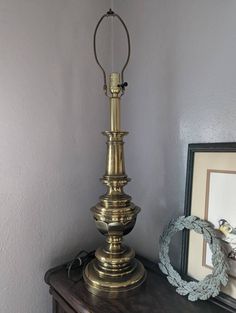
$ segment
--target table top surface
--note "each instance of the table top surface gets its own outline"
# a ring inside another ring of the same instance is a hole
[[[147,270],[147,278],[145,283],[132,294],[126,293],[118,298],[116,299],[106,299],[93,295],[86,290],[83,280],[76,283],[68,279],[65,265],[48,271],[46,275],[46,282],[76,311],[86,313],[142,313],[149,312],[168,313],[183,313],[187,312],[196,313],[217,313],[228,312],[224,309],[208,301],[202,301],[192,302],[188,301],[186,297],[181,296],[176,293],[174,288],[169,284],[165,276],[161,275],[156,264],[150,262],[143,259],[142,260]]]

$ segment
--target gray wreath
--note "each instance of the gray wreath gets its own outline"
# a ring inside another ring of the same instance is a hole
[[[188,295],[188,300],[192,301],[201,300],[206,300],[211,297],[216,297],[220,291],[221,285],[226,286],[228,281],[228,273],[229,267],[227,259],[221,247],[221,243],[217,237],[215,231],[209,222],[202,220],[195,216],[181,216],[175,220],[171,220],[169,224],[168,224],[160,238],[159,266],[161,271],[167,276],[167,278],[171,285],[177,287],[176,292],[183,296]],[[191,230],[191,229],[198,233],[203,235],[204,240],[208,243],[212,253],[212,259],[213,269],[212,274],[207,275],[204,279],[198,282],[194,281],[188,282],[182,279],[178,272],[174,270],[170,262],[169,254],[169,246],[172,236],[179,231],[181,231],[185,228]]]

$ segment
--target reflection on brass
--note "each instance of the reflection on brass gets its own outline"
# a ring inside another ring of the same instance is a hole
[[[120,81],[120,75],[117,73],[111,73],[109,88],[111,94],[109,98],[110,102],[110,131],[105,131],[104,134],[107,138],[107,152],[106,169],[102,181],[107,187],[107,192],[101,196],[98,204],[91,209],[95,222],[96,226],[101,233],[106,236],[106,243],[105,247],[96,249],[95,258],[86,267],[83,274],[84,279],[87,289],[92,293],[104,296],[112,297],[116,296],[122,292],[133,289],[141,285],[145,279],[146,273],[142,264],[136,259],[134,250],[122,244],[122,237],[130,232],[133,228],[135,224],[137,215],[141,209],[131,202],[131,197],[125,193],[123,189],[130,179],[126,175],[125,170],[123,146],[123,137],[129,133],[120,130],[120,97],[122,93],[122,89]]]

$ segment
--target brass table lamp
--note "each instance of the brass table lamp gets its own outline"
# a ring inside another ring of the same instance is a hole
[[[125,291],[131,290],[141,285],[144,281],[146,276],[146,272],[142,264],[136,259],[134,250],[122,244],[122,238],[132,230],[135,224],[140,208],[131,202],[131,197],[123,191],[124,186],[130,181],[125,172],[123,145],[123,137],[128,134],[120,129],[120,99],[124,92],[127,85],[123,79],[123,74],[129,60],[130,54],[130,40],[127,28],[121,17],[111,10],[101,17],[95,29],[94,38],[94,50],[95,58],[99,66],[102,70],[104,79],[104,88],[105,94],[109,97],[110,107],[110,130],[103,133],[107,138],[107,152],[106,169],[105,174],[101,180],[107,187],[107,192],[101,196],[98,204],[91,208],[96,226],[101,233],[106,236],[106,243],[105,247],[96,249],[95,258],[86,267],[83,273],[85,284],[88,290],[95,294],[110,297],[114,297]],[[109,83],[109,95],[108,92],[106,74],[97,57],[96,46],[96,36],[98,28],[103,19],[110,16],[118,18],[124,27],[126,32],[128,43],[128,56],[124,66],[120,74],[114,72],[110,74]]]

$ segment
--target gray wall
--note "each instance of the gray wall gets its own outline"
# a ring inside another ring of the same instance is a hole
[[[89,209],[97,200],[103,189],[98,178],[103,174],[105,146],[105,141],[100,132],[108,127],[107,106],[102,89],[102,78],[93,57],[92,38],[95,25],[98,19],[109,6],[109,1],[73,0],[0,0],[0,184],[0,266],[1,270],[0,289],[0,312],[21,313],[51,313],[51,300],[43,278],[47,269],[72,258],[76,252],[82,248],[90,249],[96,247],[100,238],[92,220]],[[104,40],[109,43],[110,34],[106,31]],[[108,49],[104,56],[105,60],[110,64]]]
[[[129,84],[126,94],[123,99],[123,127],[131,132],[126,141],[126,164],[127,172],[133,179],[127,189],[136,203],[140,205],[142,209],[135,228],[127,238],[127,242],[131,245],[140,253],[152,259],[157,259],[158,239],[164,225],[173,217],[183,214],[184,193],[187,145],[194,142],[236,141],[236,60],[236,2],[232,0],[146,0],[116,0],[113,4],[116,11],[124,18],[130,31],[132,46],[131,60],[125,76]],[[114,36],[114,69],[119,69],[124,46],[123,41],[115,27]],[[173,249],[173,261],[178,264],[180,257],[179,243],[175,241]]]

